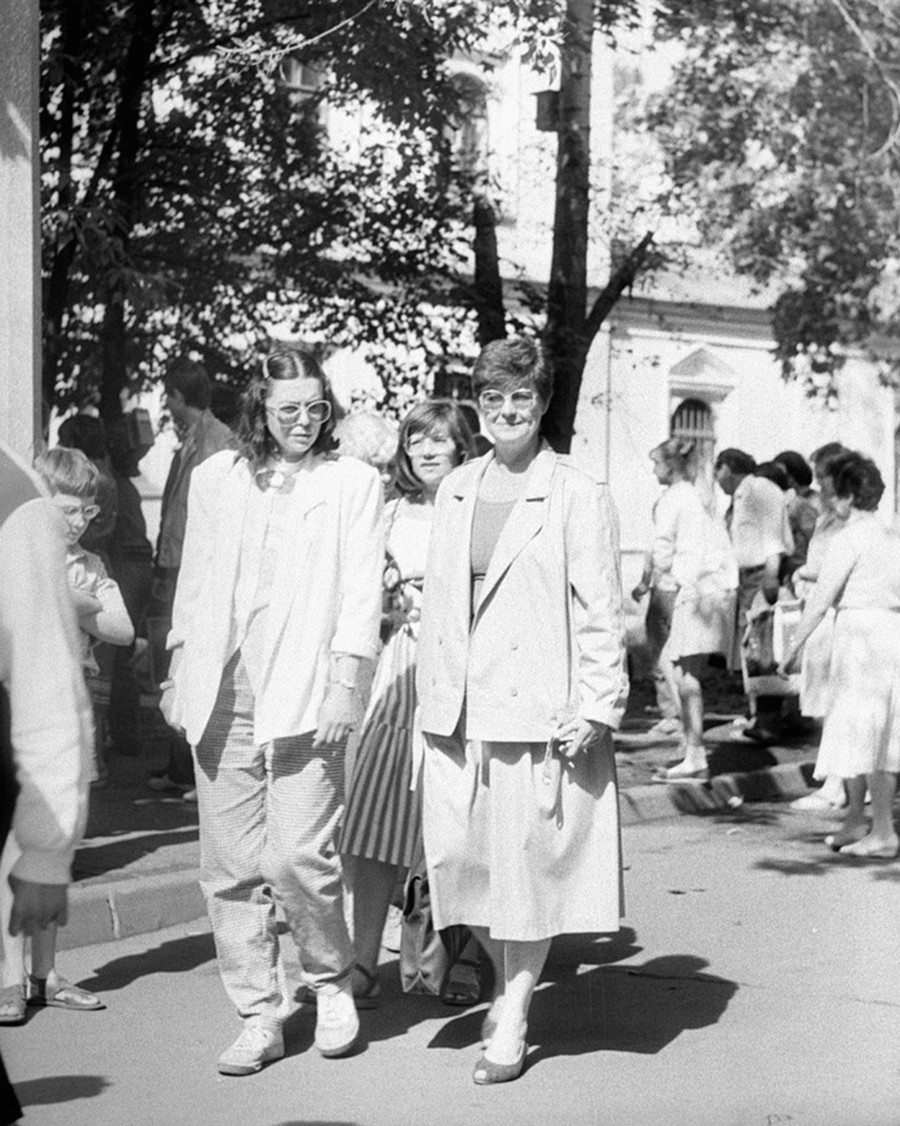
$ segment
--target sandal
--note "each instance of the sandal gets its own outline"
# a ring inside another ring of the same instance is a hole
[[[444,1004],[457,1007],[468,1007],[480,1003],[482,988],[482,983],[479,961],[460,957],[448,970],[441,992],[441,999]],[[456,974],[456,970],[462,970],[460,974]]]
[[[357,1010],[373,1010],[379,1007],[381,996],[380,980],[377,974],[373,974],[357,963],[354,967],[353,973],[358,975],[363,979],[361,987],[355,980],[353,987],[353,996]],[[298,1003],[315,1005],[317,1001],[316,990],[309,985],[302,985],[297,990],[295,996]]]
[[[0,1025],[20,1025],[25,1022],[26,1014],[25,987],[21,984],[16,984],[0,989]]]
[[[106,1005],[98,996],[71,983],[54,973],[51,978],[39,978],[29,974],[30,989],[26,1004],[36,1007],[55,1007],[79,1011],[89,1011],[105,1009]]]
[[[353,995],[357,1010],[373,1010],[379,1007],[381,996],[381,989],[378,975],[370,972],[358,963],[354,967],[354,974],[362,978],[362,988],[356,988],[358,983],[354,982]]]

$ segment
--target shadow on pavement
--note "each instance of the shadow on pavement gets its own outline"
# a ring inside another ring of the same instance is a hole
[[[90,991],[105,992],[124,988],[136,980],[154,973],[175,974],[191,970],[216,958],[213,939],[211,933],[202,933],[164,942],[157,946],[137,954],[111,960],[94,973],[93,977],[80,982],[82,986]]]
[[[50,1105],[97,1096],[112,1085],[110,1081],[101,1076],[89,1075],[56,1075],[15,1083],[16,1094],[23,1108]]]
[[[163,830],[156,829],[139,835],[122,835],[103,844],[83,846],[77,851],[73,867],[73,879],[77,881],[89,879],[126,868],[166,847],[195,845],[199,839],[199,828],[195,825],[183,829]]]

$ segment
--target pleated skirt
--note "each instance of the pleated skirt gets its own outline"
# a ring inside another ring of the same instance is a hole
[[[403,627],[391,636],[383,649],[374,676],[370,701],[362,727],[347,796],[343,826],[339,840],[339,849],[343,854],[370,859],[397,866],[410,867],[418,850],[422,828],[422,793],[420,784],[411,789],[413,723],[416,706],[415,683],[416,642],[411,627]]]
[[[543,744],[483,743],[425,734],[424,783],[424,841],[435,927],[441,929],[456,924],[485,927],[497,940],[534,941],[565,933],[617,932],[624,907],[615,762],[611,738],[562,769],[555,808],[548,814],[544,791]]]
[[[857,610],[838,610],[835,619],[828,687],[828,700],[815,774],[819,779],[829,776],[850,777],[881,771],[900,772],[900,613],[875,609]]]

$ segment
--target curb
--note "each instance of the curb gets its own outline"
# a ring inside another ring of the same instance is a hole
[[[74,885],[70,888],[68,924],[59,930],[58,947],[62,950],[109,942],[205,918],[206,906],[199,884],[199,869],[189,866],[172,872],[115,878]],[[750,772],[717,775],[707,782],[692,780],[674,783],[637,786],[619,792],[620,821],[622,825],[644,824],[684,815],[705,815],[733,811],[746,802],[786,801],[809,793],[812,762],[780,764]]]
[[[58,933],[58,949],[70,949],[112,941],[193,921],[206,915],[206,906],[199,884],[199,870],[189,868],[160,875],[149,875],[84,885],[75,885],[70,889],[68,922]]]

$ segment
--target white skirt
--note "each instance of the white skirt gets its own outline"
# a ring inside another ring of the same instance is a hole
[[[880,771],[900,772],[900,613],[875,609],[858,610],[844,609],[836,613],[828,688],[828,699],[821,742],[814,775],[820,779],[832,775],[847,778]]]
[[[438,930],[456,924],[487,928],[497,940],[534,941],[565,933],[617,932],[623,908],[618,802],[612,738],[577,757],[570,768],[563,767],[557,806],[551,817],[542,811],[544,745],[470,742],[426,734],[423,809],[424,840],[435,926]]]

